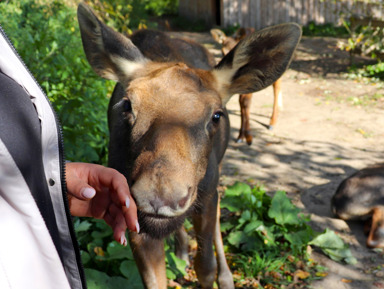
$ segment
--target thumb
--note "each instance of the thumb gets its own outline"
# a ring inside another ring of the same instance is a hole
[[[90,186],[85,182],[79,178],[77,178],[71,182],[70,185],[68,183],[68,190],[70,194],[79,199],[84,200],[92,199],[96,194],[96,193],[95,189]]]
[[[88,187],[84,187],[80,190],[80,194],[82,198],[87,199],[91,199],[95,196],[96,192],[94,188],[90,187],[86,186]],[[80,198],[79,195],[78,197]]]

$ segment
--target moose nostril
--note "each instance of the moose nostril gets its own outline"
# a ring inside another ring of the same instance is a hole
[[[178,202],[179,207],[181,208],[185,207],[185,206],[187,202],[190,198],[191,197],[193,188],[192,187],[188,187],[188,194]]]
[[[153,208],[156,214],[157,213],[158,213],[160,208],[164,206],[164,202],[161,200],[162,199],[157,197],[155,198],[150,201],[150,204]]]
[[[183,208],[186,204],[189,199],[189,193],[188,195],[180,200],[178,204],[180,208]]]

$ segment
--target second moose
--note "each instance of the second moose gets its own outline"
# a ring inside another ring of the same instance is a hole
[[[251,145],[253,138],[250,132],[250,112],[252,97],[252,92],[247,94],[240,94],[239,97],[240,108],[241,118],[241,124],[238,137],[236,141],[241,142],[246,141],[248,145]],[[211,29],[211,34],[214,40],[221,45],[221,49],[223,56],[225,55],[235,47],[239,41],[255,31],[253,28],[239,28],[233,37],[226,35],[222,30],[218,29]],[[272,83],[274,95],[273,110],[268,127],[269,129],[273,129],[277,121],[279,113],[283,106],[283,101],[281,89],[281,77]]]

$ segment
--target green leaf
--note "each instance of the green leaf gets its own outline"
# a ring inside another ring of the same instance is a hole
[[[263,248],[265,244],[263,240],[258,236],[254,235],[247,237],[241,246],[241,250],[242,254],[244,252],[252,253],[250,252],[256,252],[262,248]]]
[[[245,210],[241,215],[241,219],[245,221],[250,221],[251,219],[251,212],[249,210]]]
[[[243,206],[242,202],[239,202],[238,198],[230,197],[225,196],[220,202],[220,207],[228,209],[231,212],[240,212],[242,209],[244,205]]]
[[[238,247],[240,247],[241,244],[246,242],[247,238],[243,231],[234,231],[236,232],[231,232],[228,237],[228,242],[232,245]]]
[[[272,199],[271,206],[268,212],[268,217],[275,219],[276,223],[282,225],[292,224],[293,225],[302,223],[298,215],[300,209],[294,206],[284,192],[278,190]]]
[[[327,228],[324,233],[319,235],[310,242],[309,244],[319,247],[322,251],[332,259],[339,262],[343,261],[348,264],[356,264],[357,260],[352,254],[347,244],[345,244],[341,238],[335,234],[335,232]]]
[[[261,224],[256,230],[261,238],[264,240],[264,244],[268,246],[275,245],[275,237],[271,228],[268,227],[263,224]]]
[[[139,289],[143,288],[142,282],[139,271],[138,270],[135,261],[131,260],[124,260],[120,265],[119,269],[121,273],[124,277],[128,279],[130,285],[125,288],[135,288]]]
[[[85,268],[85,273],[87,281],[87,287],[90,289],[94,289],[117,288],[124,288],[141,289],[143,288],[142,284],[134,283],[132,281],[125,279],[121,277],[111,277],[106,274],[107,273],[101,272],[93,269],[89,269]]]
[[[74,224],[74,228],[76,233],[82,232],[84,231],[88,231],[89,229],[92,225],[89,221],[80,221],[80,219],[77,219],[75,223]]]
[[[91,258],[88,252],[87,252],[83,250],[80,251],[81,255],[81,260],[84,266],[85,265],[91,260]]]
[[[106,237],[111,236],[113,235],[113,231],[111,227],[109,227],[106,223],[102,224],[103,223],[97,223],[97,228],[100,230],[93,231],[91,234],[92,238],[97,239],[101,239]]]
[[[108,257],[104,258],[107,260],[121,259],[125,259],[124,258],[133,260],[133,256],[131,251],[129,247],[126,247],[122,245],[115,241],[113,241],[108,244],[107,249]]]
[[[244,183],[241,182],[237,182],[233,185],[228,187],[225,191],[225,196],[239,196],[243,194],[250,194],[251,192],[251,187],[248,185]]]
[[[320,234],[313,239],[313,240],[309,242],[309,244],[314,245],[320,248],[339,249],[345,248],[345,244],[341,238],[335,234],[335,232],[327,228],[324,232],[325,233]]]
[[[259,227],[263,225],[263,222],[258,220],[255,220],[247,224],[244,228],[243,232],[248,235],[251,234],[251,233],[256,231]]]
[[[311,239],[313,235],[312,229],[308,226],[303,230],[297,231],[298,232],[293,232],[285,233],[284,236],[287,241],[291,244],[291,248],[296,249],[294,250],[299,250],[303,247],[306,246]]]
[[[220,228],[221,232],[225,232],[230,230],[235,227],[235,224],[233,224],[229,222],[223,222],[220,224]]]
[[[172,270],[168,268],[167,267],[166,272],[167,279],[174,280],[178,277],[176,275]]]
[[[186,261],[181,259],[176,256],[174,252],[171,252],[167,251],[166,254],[168,266],[177,276],[182,275],[180,276],[184,276],[187,274],[185,270],[187,266],[187,265]]]

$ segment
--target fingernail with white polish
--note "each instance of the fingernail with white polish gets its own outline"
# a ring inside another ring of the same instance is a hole
[[[136,222],[136,232],[139,233],[140,231],[140,227],[137,219]]]
[[[127,246],[127,240],[124,233],[123,233],[120,238],[120,244],[124,246]]]
[[[92,188],[86,187],[88,188],[84,188],[81,193],[81,195],[85,198],[90,199],[94,197],[96,193],[96,191]]]
[[[130,205],[130,198],[128,197],[126,197],[125,205],[128,209]]]

